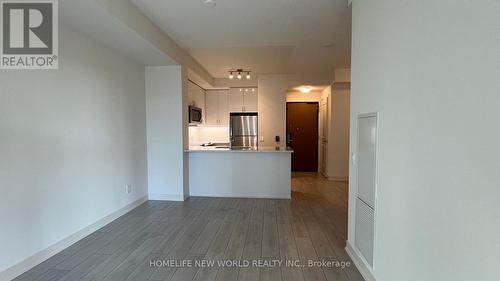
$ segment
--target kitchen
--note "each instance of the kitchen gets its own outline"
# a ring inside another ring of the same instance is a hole
[[[293,151],[280,141],[280,136],[275,136],[275,146],[262,145],[264,139],[259,134],[259,111],[258,104],[259,94],[257,86],[237,87],[229,87],[213,89],[205,89],[192,81],[188,81],[189,149],[185,150],[189,155],[189,192],[191,196],[226,197],[269,198],[289,199],[291,195],[291,155]]]

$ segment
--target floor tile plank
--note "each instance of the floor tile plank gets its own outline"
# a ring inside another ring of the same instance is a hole
[[[347,232],[347,183],[329,181],[313,173],[293,173],[292,181],[293,189],[292,200],[192,197],[183,202],[148,201],[14,279],[18,281],[50,280],[54,281],[71,280],[89,281],[94,280],[145,280],[244,281],[270,280],[277,281],[363,281],[362,277],[354,265],[345,269],[313,267],[217,267],[152,267],[149,261],[176,259],[201,259],[217,261],[227,259],[253,260],[264,259],[301,260],[303,264],[310,260],[326,259],[352,262],[344,249]]]

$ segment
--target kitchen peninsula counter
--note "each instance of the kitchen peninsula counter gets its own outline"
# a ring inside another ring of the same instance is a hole
[[[280,147],[270,146],[260,146],[256,148],[231,148],[227,147],[209,146],[190,146],[189,149],[185,150],[185,152],[270,152],[293,153],[292,149],[288,147],[278,146]]]
[[[253,149],[231,149],[227,147],[205,146],[191,146],[185,151],[189,159],[189,196],[217,197],[256,198],[266,198],[291,199],[291,158],[292,150],[285,147],[263,146]]]

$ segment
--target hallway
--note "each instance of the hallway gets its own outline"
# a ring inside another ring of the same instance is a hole
[[[348,188],[348,182],[330,181],[316,173],[295,172],[292,176],[292,199],[290,203],[295,236],[301,238],[304,236],[306,240],[310,240],[316,252],[317,257],[335,257],[340,260],[350,260],[344,249],[347,235]],[[364,280],[359,273],[357,269],[353,266],[350,270],[345,270],[348,280]],[[324,270],[327,280],[342,280],[337,275],[337,279],[330,277],[328,270]]]
[[[294,173],[292,181],[293,189],[292,200],[213,198],[191,198],[184,202],[149,201],[81,240],[14,280],[198,280],[267,280],[271,281],[284,280],[363,281],[354,265],[341,269],[334,267],[242,267],[188,267],[150,266],[150,260],[168,261],[173,260],[294,260],[299,259],[305,264],[310,260],[350,261],[344,250],[347,220],[347,183],[331,182],[314,173]]]

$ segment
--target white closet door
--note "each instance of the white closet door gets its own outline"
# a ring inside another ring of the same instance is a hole
[[[359,193],[356,195],[373,209],[374,209],[375,205],[376,174],[376,155],[377,121],[377,116],[360,116],[358,119],[358,165],[357,186],[358,184],[357,192]]]
[[[356,208],[355,231],[355,242],[356,246],[370,266],[374,267],[373,266],[373,260],[374,238],[374,210],[372,209],[357,197],[355,210]]]
[[[373,267],[375,216],[376,174],[376,158],[377,136],[377,114],[366,114],[358,117],[357,177],[357,194],[355,210],[355,244],[356,246],[370,266]]]

